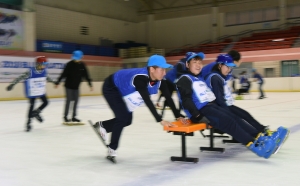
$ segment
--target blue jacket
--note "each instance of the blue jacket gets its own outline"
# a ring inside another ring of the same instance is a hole
[[[227,81],[225,81],[225,76],[224,76],[217,72],[213,72],[207,76],[206,80],[205,80],[209,88],[211,88],[212,91],[216,97],[216,103],[220,106],[226,109],[227,109],[227,106],[229,106],[233,105],[234,100],[231,92],[232,92],[231,88],[227,85]]]
[[[264,81],[263,80],[262,76],[260,75],[261,74],[255,73],[253,77],[253,78],[257,78],[258,80],[258,84],[263,84]]]
[[[204,79],[206,79],[207,76],[211,73],[213,68],[217,63],[218,62],[213,62],[211,63],[210,63],[204,66],[199,75]],[[230,80],[232,77],[232,70],[225,78],[226,81]]]
[[[28,78],[24,81],[25,87],[25,93],[27,98],[33,98],[40,97],[46,94],[47,73],[46,69],[45,69],[41,71],[37,71],[35,67],[31,67],[30,70],[30,74]]]

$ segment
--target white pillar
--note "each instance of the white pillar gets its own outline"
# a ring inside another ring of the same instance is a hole
[[[36,14],[33,0],[24,0],[23,2],[23,6],[22,11],[23,9],[24,33],[23,50],[28,51],[35,51],[36,49],[36,20],[35,18]]]
[[[34,0],[23,0],[22,10],[27,12],[32,11],[30,12],[35,11]]]
[[[212,13],[211,19],[212,17],[211,24],[211,28],[212,32],[211,39],[213,42],[216,42],[218,37],[219,37],[219,34],[218,29],[219,31],[218,27],[219,29],[218,18],[218,7],[213,7],[211,8],[212,12],[211,15]]]
[[[23,12],[24,29],[24,33],[23,50],[28,51],[35,51],[36,49],[36,27],[35,16],[35,12]]]
[[[286,23],[286,19],[287,21],[286,16],[286,0],[279,0],[279,21],[280,19],[279,23],[282,24]]]
[[[148,43],[150,47],[155,47],[156,42],[155,41],[155,29],[154,14],[148,14],[147,16],[146,31],[147,39],[147,43]]]

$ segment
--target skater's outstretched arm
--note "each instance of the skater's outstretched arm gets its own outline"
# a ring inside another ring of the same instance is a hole
[[[173,126],[170,122],[164,121],[163,121],[161,116],[158,114],[156,109],[152,101],[151,101],[149,93],[147,88],[150,80],[149,81],[149,77],[142,75],[137,75],[134,79],[133,83],[136,89],[140,94],[144,101],[146,105],[149,109],[152,114],[155,118],[157,122],[159,122],[163,125]],[[158,81],[153,81],[150,83],[158,83]]]
[[[57,81],[56,80],[55,85],[59,85],[60,81],[64,78],[66,78],[68,73],[69,73],[69,68],[70,64],[69,66],[70,62],[69,64],[68,62],[64,69]]]
[[[84,70],[85,74],[84,75],[85,79],[87,80],[90,87],[92,87],[92,82],[91,84],[92,79],[90,78],[88,70],[85,65],[86,64],[82,63]]]
[[[55,81],[49,76],[46,77],[48,82],[55,83]]]
[[[144,101],[147,107],[148,107],[152,114],[155,118],[157,122],[163,121],[162,120],[161,116],[157,113],[156,109],[150,98],[149,93],[147,87],[149,82],[149,78],[147,76],[139,75],[134,78],[134,82],[133,83],[136,88],[136,89],[140,94]]]
[[[28,71],[22,74],[11,82],[11,83],[7,88],[8,91],[12,90],[13,86],[18,83],[22,80],[24,79],[28,79],[30,75],[30,71]]]
[[[181,116],[179,111],[175,106],[174,102],[169,91],[167,83],[164,79],[163,81],[162,79],[160,89],[162,93],[165,97],[166,101],[167,99],[168,104],[173,112],[173,113],[175,117],[176,118],[180,118]]]

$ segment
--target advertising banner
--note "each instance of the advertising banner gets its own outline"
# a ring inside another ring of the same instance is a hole
[[[35,57],[11,57],[1,56],[0,65],[0,83],[3,82],[12,82],[15,78],[19,77],[22,73],[26,72],[31,67],[35,65],[34,60],[35,62]],[[58,80],[57,79],[62,72],[66,64],[71,59],[62,59],[48,58],[47,72],[49,77],[50,77],[54,80]]]
[[[15,50],[13,49],[19,50],[23,48],[23,36],[24,38],[23,31],[23,27],[22,12],[20,11],[13,10],[0,8],[0,49],[8,49]]]
[[[63,48],[63,43],[61,42],[51,41],[47,41],[43,40],[41,44],[42,46],[42,51],[47,52],[62,52]]]

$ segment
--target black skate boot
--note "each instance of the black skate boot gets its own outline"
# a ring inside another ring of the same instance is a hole
[[[32,128],[30,124],[31,123],[31,119],[29,119],[26,125],[26,132],[29,132],[31,129]]]
[[[35,117],[39,122],[43,122],[43,120],[41,116],[40,117],[40,112],[42,112],[38,109],[34,110],[32,113],[32,117]]]
[[[80,122],[80,120],[74,117],[72,118],[72,122]]]
[[[72,121],[65,116],[63,119],[64,119],[64,122],[68,123],[66,122],[70,122]]]

